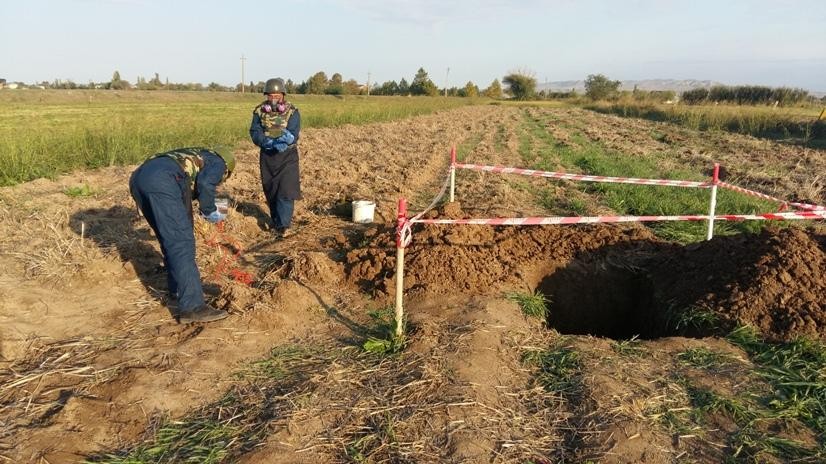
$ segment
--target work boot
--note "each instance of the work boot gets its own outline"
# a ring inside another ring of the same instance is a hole
[[[289,237],[291,233],[290,229],[285,227],[286,228],[276,228],[276,237],[281,239]]]
[[[192,311],[186,312],[179,312],[178,317],[180,323],[205,322],[209,322],[219,320],[227,317],[229,313],[217,309],[207,304],[205,304]]]

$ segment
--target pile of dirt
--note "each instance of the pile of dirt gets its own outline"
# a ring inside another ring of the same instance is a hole
[[[624,338],[640,334],[646,339],[673,335],[696,336],[720,335],[742,324],[757,327],[769,341],[787,341],[799,336],[822,337],[826,334],[826,234],[798,229],[764,230],[761,234],[723,237],[686,246],[659,241],[645,228],[608,225],[575,226],[492,227],[486,226],[429,226],[414,228],[412,244],[406,249],[404,287],[408,296],[460,293],[492,295],[507,289],[524,288],[540,290],[550,301],[549,325],[562,332]],[[355,248],[345,255],[348,280],[383,297],[395,289],[395,254],[393,229],[379,226],[352,240],[368,245]],[[454,204],[433,216],[461,217]]]
[[[719,316],[722,328],[729,329],[745,324],[758,328],[768,340],[787,341],[799,336],[826,337],[826,233],[789,228],[780,230],[766,229],[759,234],[722,237],[689,246],[672,246],[665,248],[646,263],[647,272],[655,290],[654,301],[685,311],[711,311]]]
[[[593,225],[578,227],[537,226],[533,227],[447,226],[430,225],[423,227],[413,227],[413,242],[406,248],[404,282],[405,292],[409,294],[450,294],[458,292],[489,295],[498,293],[504,288],[535,287],[542,277],[557,268],[565,265],[581,253],[602,249],[621,249],[637,247],[656,240],[651,232],[643,228],[632,228],[609,225]],[[368,241],[366,247],[356,248],[346,254],[347,279],[378,296],[390,295],[395,287],[395,237],[392,228],[376,228],[367,231],[361,241]]]

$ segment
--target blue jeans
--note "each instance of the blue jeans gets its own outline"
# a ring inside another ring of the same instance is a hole
[[[294,200],[280,198],[276,198],[275,205],[275,211],[272,212],[272,218],[276,229],[285,229],[290,227],[294,208]]]
[[[162,157],[148,161],[137,169],[130,179],[130,193],[159,240],[167,272],[168,290],[171,295],[178,294],[179,312],[189,312],[205,304],[200,276],[195,259],[195,243],[189,186],[186,176],[178,164],[170,158]]]

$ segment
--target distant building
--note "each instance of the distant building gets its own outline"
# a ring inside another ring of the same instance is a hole
[[[4,79],[0,78],[0,89],[4,88],[6,85],[6,79]]]

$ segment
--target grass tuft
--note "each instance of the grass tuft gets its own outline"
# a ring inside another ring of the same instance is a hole
[[[720,320],[717,313],[709,309],[692,306],[683,309],[671,308],[669,310],[668,326],[673,328],[676,332],[695,331],[707,331],[716,329]]]
[[[570,347],[557,347],[549,350],[543,350],[527,351],[523,356],[523,363],[540,368],[536,378],[547,391],[573,394],[579,390],[581,383],[581,375],[582,365],[579,353]]]
[[[522,311],[525,316],[538,318],[543,320],[547,318],[548,310],[547,305],[549,302],[545,295],[538,291],[534,291],[533,293],[526,293],[512,292],[505,295],[507,299],[514,301],[519,305]]]
[[[614,342],[612,347],[615,352],[623,356],[637,357],[643,355],[646,351],[638,338],[638,334],[627,340],[619,340]]]
[[[78,186],[66,187],[63,191],[63,193],[70,197],[76,198],[79,197],[87,197],[97,195],[98,191],[87,184],[83,184]]]
[[[729,356],[704,347],[692,348],[678,354],[677,356],[678,360],[685,364],[698,368],[705,369],[717,368],[722,367],[732,359]]]

